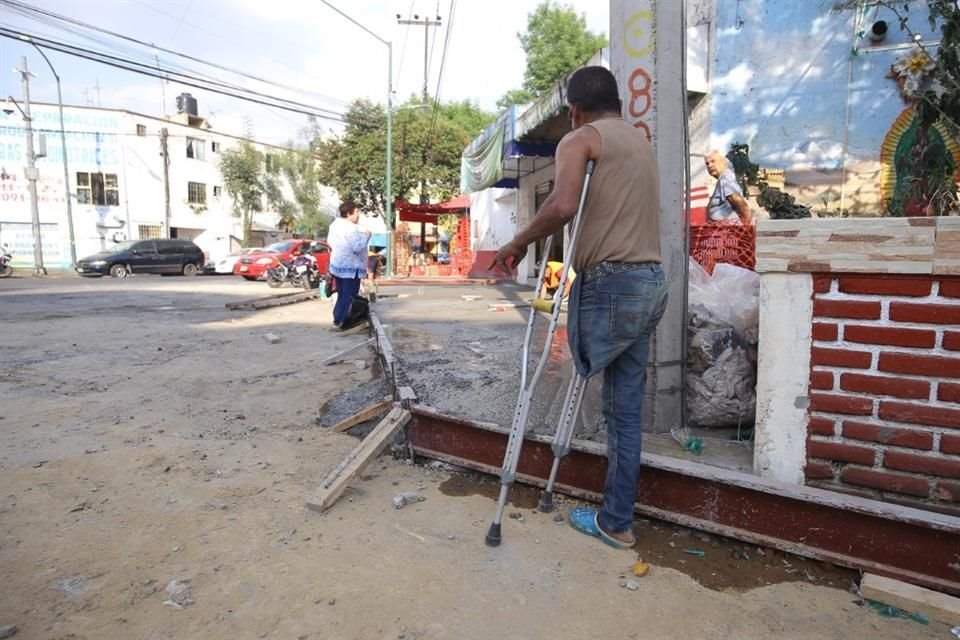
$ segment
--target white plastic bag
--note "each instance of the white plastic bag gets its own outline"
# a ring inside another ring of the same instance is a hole
[[[732,265],[717,264],[711,276],[691,257],[689,261],[687,378],[687,407],[690,426],[703,427],[744,426],[755,420],[756,355],[757,351],[759,311],[759,276],[753,271]]]

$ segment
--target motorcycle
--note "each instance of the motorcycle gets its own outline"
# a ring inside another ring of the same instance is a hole
[[[5,244],[0,247],[0,278],[6,278],[11,276],[13,272],[13,269],[11,265],[12,259],[12,255]]]
[[[267,270],[266,277],[267,284],[272,288],[279,288],[288,282],[293,286],[303,288],[307,290],[318,287],[320,276],[316,259],[312,254],[306,253],[296,256],[289,264],[278,259],[276,264]]]

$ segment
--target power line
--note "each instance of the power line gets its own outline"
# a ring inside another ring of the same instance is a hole
[[[25,17],[34,18],[39,15],[57,22],[64,22],[129,42],[153,49],[223,71],[225,71],[275,87],[296,92],[303,93],[302,88],[292,86],[279,83],[236,69],[212,62],[121,34],[72,18],[39,8],[29,6],[16,0],[0,0],[4,4]],[[316,93],[319,97],[330,98]]]
[[[428,139],[428,154],[432,151],[435,139],[434,134],[439,115],[439,101],[445,64],[446,57],[448,50],[450,36],[454,19],[456,0],[450,0],[449,17],[444,41],[440,67],[435,94],[434,107]]]
[[[154,69],[152,65],[146,65],[95,51],[8,29],[0,26],[0,37],[23,41],[25,36],[50,49],[142,75],[169,80],[169,76],[178,76],[173,80],[180,84],[259,104],[266,106],[343,123],[341,113],[281,98],[274,98],[266,94],[224,83],[197,78],[189,74],[168,70],[164,73]]]

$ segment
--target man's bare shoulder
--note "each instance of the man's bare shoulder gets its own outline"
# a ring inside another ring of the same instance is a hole
[[[596,158],[599,153],[602,139],[599,133],[595,128],[588,126],[582,126],[565,135],[558,144],[557,153],[566,152],[586,151],[589,157]]]

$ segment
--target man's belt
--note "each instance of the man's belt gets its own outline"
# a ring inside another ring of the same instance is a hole
[[[659,267],[661,263],[653,262],[632,263],[624,262],[618,262],[604,261],[590,266],[585,269],[578,275],[582,278],[584,283],[600,277],[633,270],[646,267]]]

